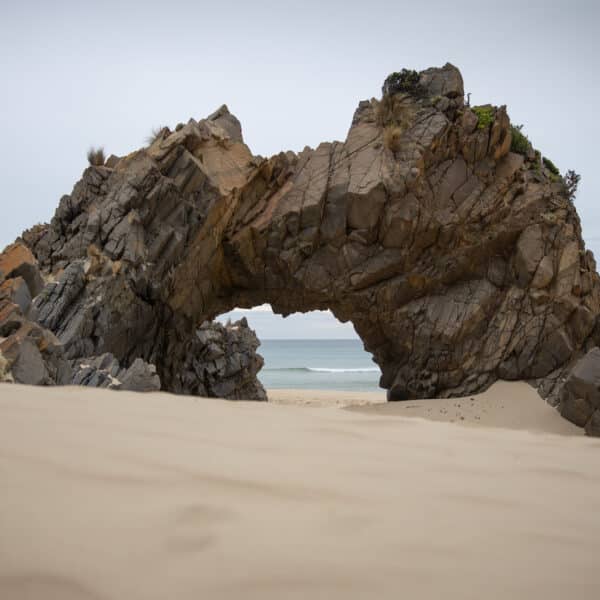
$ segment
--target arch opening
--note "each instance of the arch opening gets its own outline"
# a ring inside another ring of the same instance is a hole
[[[381,373],[371,354],[366,351],[351,323],[342,323],[329,311],[310,311],[306,313],[293,313],[285,317],[275,314],[269,305],[265,304],[251,309],[235,309],[216,318],[221,324],[234,324],[244,318],[261,343],[257,353],[264,359],[264,364],[257,377],[266,389],[296,389],[381,392],[379,385]]]

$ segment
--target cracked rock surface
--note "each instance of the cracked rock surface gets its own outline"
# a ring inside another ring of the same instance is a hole
[[[243,141],[240,122],[224,107],[199,122],[193,119],[175,131],[164,128],[150,146],[86,170],[71,194],[63,197],[51,223],[24,232],[21,242],[32,251],[48,283],[39,294],[31,294],[31,320],[56,337],[68,361],[110,353],[123,369],[139,359],[156,367],[163,390],[233,397],[265,394],[255,377],[262,362],[255,356],[256,339],[241,325],[243,342],[221,331],[218,351],[200,325],[231,309],[269,303],[279,315],[329,308],[340,321],[350,321],[382,370],[381,384],[393,399],[461,395],[479,392],[498,379],[532,380],[554,405],[573,364],[597,343],[600,290],[594,257],[583,245],[579,218],[561,180],[550,173],[533,149],[525,155],[511,153],[511,125],[505,107],[487,107],[490,123],[481,123],[476,113],[465,104],[461,72],[450,64],[420,72],[417,85],[358,104],[345,142],[327,142],[299,153],[285,152],[269,158],[254,157]],[[13,293],[14,305],[27,304],[26,294]]]

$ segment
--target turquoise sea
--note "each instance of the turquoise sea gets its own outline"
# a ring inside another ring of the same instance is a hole
[[[258,352],[265,360],[265,365],[258,375],[265,388],[322,389],[352,391],[382,391],[378,386],[380,370],[372,360],[371,355],[365,351],[360,340],[262,340]]]

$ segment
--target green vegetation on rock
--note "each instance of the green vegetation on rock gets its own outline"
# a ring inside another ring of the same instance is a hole
[[[531,148],[531,144],[528,138],[522,132],[523,125],[512,125],[511,128],[511,133],[512,137],[511,142],[511,151],[526,156]]]
[[[389,75],[384,82],[382,89],[382,93],[384,96],[402,92],[413,94],[420,91],[419,81],[420,77],[419,73],[414,70],[403,69],[399,72],[394,72]]]
[[[563,180],[565,185],[565,190],[569,199],[574,202],[581,176],[573,170],[568,170],[565,175]]]
[[[493,123],[494,119],[494,108],[490,105],[486,105],[484,106],[477,106],[472,108],[473,112],[475,113],[478,118],[477,129],[485,129]]]
[[[550,159],[544,156],[542,160],[544,165],[553,175],[560,176],[560,171]]]

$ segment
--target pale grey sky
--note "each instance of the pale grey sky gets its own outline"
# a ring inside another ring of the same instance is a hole
[[[358,339],[358,336],[350,322],[344,323],[339,322],[329,311],[314,311],[307,313],[294,313],[284,318],[272,312],[270,305],[262,305],[251,310],[243,309],[238,309],[220,316],[217,320],[224,323],[230,318],[233,322],[245,316],[250,326],[255,330],[260,339]]]
[[[185,0],[103,1],[0,1],[0,129],[4,137],[0,150],[1,190],[0,247],[10,242],[25,228],[37,222],[49,220],[62,194],[69,193],[86,165],[85,153],[90,145],[103,145],[108,153],[123,154],[142,145],[153,126],[204,117],[224,102],[241,120],[246,141],[255,154],[269,155],[285,149],[299,150],[326,140],[344,139],[358,100],[379,95],[384,76],[403,67],[421,69],[451,62],[460,68],[473,104],[506,104],[513,122],[522,123],[533,144],[564,170],[573,168],[583,175],[577,205],[589,248],[600,253],[600,179],[597,175],[596,145],[600,135],[596,106],[600,93],[600,3],[593,0],[552,1],[452,2],[431,0],[427,3],[373,0],[213,2]]]

